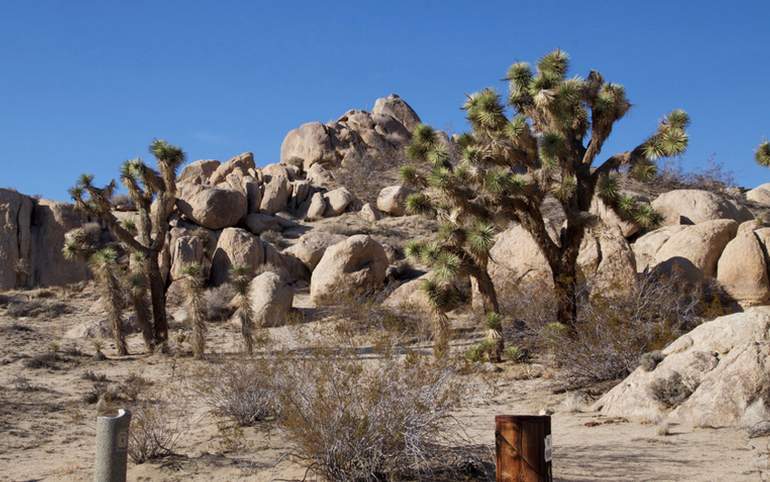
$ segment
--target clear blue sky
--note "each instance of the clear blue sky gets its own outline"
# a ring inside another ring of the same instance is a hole
[[[555,47],[571,54],[574,74],[586,75],[592,67],[602,72],[606,79],[624,84],[634,107],[617,128],[603,155],[634,146],[653,130],[660,116],[677,106],[686,109],[693,119],[690,149],[681,161],[686,168],[699,168],[711,156],[731,168],[740,184],[749,186],[770,181],[770,172],[753,165],[753,150],[770,132],[770,2],[605,1],[601,2],[508,1],[498,2],[421,1],[221,1],[5,0],[0,3],[0,186],[14,187],[23,192],[61,200],[80,172],[95,173],[99,182],[116,177],[119,163],[136,155],[151,158],[145,148],[154,136],[182,145],[191,160],[206,158],[222,159],[251,150],[260,164],[277,161],[285,132],[305,121],[335,119],[349,108],[370,109],[374,99],[396,91],[430,124],[457,132],[466,126],[460,107],[465,94],[490,85],[505,90],[501,77],[514,60],[533,61]]]

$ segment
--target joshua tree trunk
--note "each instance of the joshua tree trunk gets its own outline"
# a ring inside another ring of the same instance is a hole
[[[119,282],[113,273],[111,273],[108,267],[102,267],[99,275],[101,279],[101,283],[105,301],[108,302],[107,311],[111,326],[113,338],[116,345],[117,352],[121,356],[129,355],[125,337],[122,320],[122,311],[123,301],[121,298],[121,288]]]
[[[130,296],[137,322],[140,327],[142,334],[144,343],[149,353],[153,353],[155,346],[153,327],[151,321],[151,314],[147,304],[147,283],[144,270],[139,265],[132,268]]]
[[[150,284],[150,291],[152,304],[154,332],[155,345],[164,344],[168,339],[168,328],[166,310],[166,287],[159,267],[157,254],[147,256],[146,262],[146,271]]]
[[[443,358],[449,352],[449,319],[447,315],[440,310],[435,310],[433,318],[433,336],[434,340],[433,347],[434,358],[438,360]]]

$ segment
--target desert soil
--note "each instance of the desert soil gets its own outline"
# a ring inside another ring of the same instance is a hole
[[[0,309],[0,480],[18,481],[92,480],[96,405],[82,401],[94,383],[82,378],[88,370],[118,383],[134,373],[152,381],[154,391],[167,386],[172,393],[179,379],[204,361],[194,361],[187,352],[176,356],[144,354],[139,334],[130,336],[129,348],[134,355],[118,359],[112,345],[107,341],[104,350],[108,360],[94,361],[91,341],[64,337],[71,328],[102,316],[93,308],[94,296],[87,290],[82,292],[57,290],[54,294],[71,307],[71,312],[55,317],[12,318]],[[556,480],[584,481],[593,480],[766,480],[768,472],[768,438],[749,439],[741,429],[701,429],[679,426],[671,427],[668,435],[659,435],[657,425],[607,418],[586,410],[572,394],[554,393],[557,385],[552,372],[540,366],[503,363],[500,370],[467,375],[479,388],[456,415],[474,443],[494,445],[494,415],[499,414],[536,414],[544,410],[553,411],[554,473]],[[240,447],[227,447],[215,421],[200,401],[179,396],[178,413],[186,413],[190,423],[180,427],[183,431],[173,456],[138,465],[129,462],[128,480],[297,481],[304,477],[305,469],[286,455],[290,449],[279,431],[267,432],[246,428]],[[278,343],[304,344],[333,328],[320,321],[311,321],[300,326],[271,328],[271,339]],[[210,327],[210,349],[219,354],[236,351],[239,330],[225,322]],[[27,368],[24,362],[51,349],[53,342],[63,357],[50,368]],[[296,300],[301,306],[307,299],[301,296]],[[457,349],[471,341],[459,340]]]

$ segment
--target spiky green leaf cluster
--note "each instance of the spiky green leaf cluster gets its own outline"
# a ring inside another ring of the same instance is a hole
[[[770,167],[770,142],[766,141],[759,145],[755,153],[755,159],[758,164],[766,167]]]

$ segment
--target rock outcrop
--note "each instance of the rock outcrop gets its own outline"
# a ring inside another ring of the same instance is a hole
[[[379,211],[395,216],[402,216],[405,212],[405,201],[410,192],[410,190],[400,185],[396,185],[394,186],[389,186],[382,189],[377,197],[376,204]]]
[[[255,318],[254,322],[256,327],[268,327],[285,325],[292,308],[294,293],[292,288],[276,272],[268,271],[257,276],[251,281],[248,294],[251,307]]]
[[[756,204],[763,207],[770,207],[770,183],[765,183],[754,188],[746,192],[745,196],[747,200]]]
[[[285,249],[283,253],[293,256],[298,259],[312,272],[318,264],[327,248],[345,240],[345,236],[322,231],[311,231],[301,236],[292,246]]]
[[[205,228],[216,230],[234,226],[246,215],[248,206],[246,196],[243,192],[227,188],[209,187],[198,185],[187,185],[180,190],[177,202],[177,208],[189,220]]]
[[[337,301],[346,296],[354,296],[381,288],[385,279],[388,262],[387,256],[382,246],[368,235],[354,235],[326,249],[322,257],[311,276],[310,293],[313,302],[320,305]]]
[[[751,211],[731,200],[709,191],[693,189],[680,189],[666,192],[657,197],[651,204],[656,211],[663,216],[663,225],[690,224],[696,224],[719,219],[728,219],[741,222],[753,219]]]
[[[235,266],[246,266],[254,270],[265,262],[265,248],[260,238],[241,228],[227,228],[222,231],[213,254],[210,280],[212,284],[217,285],[224,283],[229,277],[230,269]]]
[[[26,277],[22,272],[31,269],[31,256],[32,242],[30,230],[33,207],[32,199],[12,190],[0,189],[0,290],[11,289],[26,284]]]
[[[640,367],[596,402],[593,408],[608,416],[619,416],[651,421],[670,421],[704,427],[750,426],[770,418],[770,351],[770,307],[756,307],[743,312],[721,317],[703,324],[679,338],[662,350],[663,360],[649,372]]]
[[[727,294],[744,307],[766,304],[770,297],[770,284],[768,280],[768,271],[765,249],[754,231],[759,227],[757,221],[749,221],[741,224],[735,237],[727,244],[718,261],[717,279]]]

